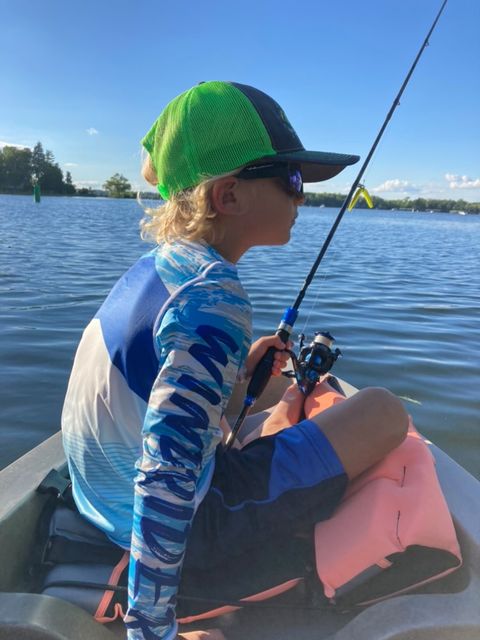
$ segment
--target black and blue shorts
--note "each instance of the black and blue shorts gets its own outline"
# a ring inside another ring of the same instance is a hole
[[[292,551],[296,540],[309,539],[316,523],[329,517],[341,500],[347,484],[347,475],[333,447],[317,425],[309,420],[305,420],[276,434],[255,440],[240,450],[234,449],[227,451],[219,447],[216,456],[216,464],[211,486],[196,514],[188,540],[183,572],[198,571],[209,572],[214,580],[223,574],[227,580],[234,566],[237,580],[240,566],[251,577],[252,567],[263,561],[267,551],[278,559],[278,554]]]

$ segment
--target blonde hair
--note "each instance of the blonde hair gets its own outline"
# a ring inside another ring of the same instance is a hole
[[[152,240],[157,243],[166,242],[181,238],[189,240],[198,240],[202,239],[210,243],[218,241],[220,232],[215,222],[217,215],[211,204],[210,192],[214,182],[223,175],[209,178],[192,188],[180,192],[174,195],[160,206],[155,208],[143,207],[145,216],[140,222],[141,236],[143,240],[148,241]],[[149,155],[146,156],[142,168],[142,174],[146,181],[155,187],[158,183],[158,179]],[[236,171],[224,175],[233,175]]]

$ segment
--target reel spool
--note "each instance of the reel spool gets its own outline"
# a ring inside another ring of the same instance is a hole
[[[313,389],[321,376],[329,372],[338,358],[342,355],[340,349],[333,350],[334,337],[327,331],[320,331],[315,333],[314,338],[310,344],[305,346],[305,334],[300,334],[299,356],[289,350],[295,370],[283,374],[289,377],[295,377],[298,385],[302,392],[307,396]]]

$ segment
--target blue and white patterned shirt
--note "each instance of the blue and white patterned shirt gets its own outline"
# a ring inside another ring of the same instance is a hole
[[[204,243],[179,241],[160,246],[144,256],[119,280],[83,334],[75,359],[62,416],[63,439],[71,476],[75,501],[81,513],[122,547],[131,549],[129,581],[129,609],[125,620],[129,639],[172,639],[176,636],[175,601],[187,537],[195,511],[208,490],[213,472],[215,450],[222,437],[220,421],[239,371],[245,360],[251,342],[251,306],[237,275],[237,268]]]

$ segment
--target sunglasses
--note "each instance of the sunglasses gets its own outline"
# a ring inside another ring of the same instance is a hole
[[[277,178],[281,181],[281,185],[289,195],[296,196],[303,196],[303,180],[300,165],[289,163],[271,163],[267,164],[255,165],[247,166],[234,176],[244,180],[254,179],[273,178]]]

